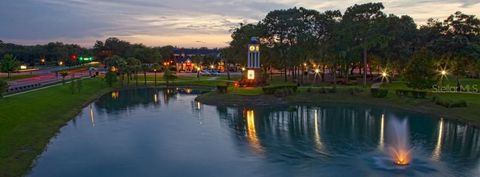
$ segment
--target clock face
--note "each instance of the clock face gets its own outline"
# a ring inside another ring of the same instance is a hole
[[[249,48],[250,51],[253,52],[255,51],[255,46],[251,45]]]

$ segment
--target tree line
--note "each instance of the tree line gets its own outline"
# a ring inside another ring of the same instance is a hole
[[[0,40],[0,56],[11,55],[24,64],[35,65],[41,63],[41,59],[44,59],[46,63],[54,63],[61,61],[68,65],[78,64],[73,60],[71,60],[72,55],[79,56],[88,56],[93,57],[98,61],[102,61],[106,58],[116,55],[126,58],[133,57],[138,59],[145,63],[154,63],[162,61],[164,59],[171,57],[174,47],[169,45],[161,47],[148,47],[142,44],[135,44],[112,37],[107,39],[104,41],[96,41],[93,48],[85,48],[75,44],[66,44],[59,42],[53,42],[43,45],[35,45],[29,46],[6,43]]]
[[[419,68],[427,71],[425,77],[433,77],[434,71],[442,68],[447,70],[456,76],[471,76],[480,77],[480,21],[477,17],[460,12],[456,12],[442,21],[430,18],[427,23],[418,27],[413,18],[407,15],[398,16],[393,14],[387,14],[383,12],[384,7],[382,3],[367,3],[365,4],[356,4],[348,8],[343,13],[338,10],[329,10],[322,12],[302,7],[270,11],[262,20],[255,24],[242,24],[233,30],[229,47],[225,48],[223,54],[233,62],[244,62],[248,44],[252,36],[260,37],[262,56],[262,65],[264,69],[272,68],[283,69],[284,79],[303,80],[301,72],[313,66],[321,70],[323,74],[328,73],[332,74],[336,84],[337,74],[348,81],[351,75],[362,75],[366,85],[367,75],[371,75],[375,71],[382,71],[387,72],[392,76],[410,71],[413,76],[419,70],[411,67],[417,62],[426,62],[429,68]],[[355,69],[361,73],[354,73]]]

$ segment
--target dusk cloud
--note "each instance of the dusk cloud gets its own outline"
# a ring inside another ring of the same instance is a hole
[[[259,1],[245,0],[186,0],[182,1],[150,0],[17,0],[1,0],[0,5],[0,40],[17,43],[28,44],[45,43],[51,41],[60,41],[70,43],[77,43],[88,47],[92,46],[95,40],[103,40],[107,37],[114,36],[122,39],[154,46],[170,44],[179,46],[192,47],[206,46],[211,47],[221,47],[226,45],[230,39],[230,30],[240,23],[254,23],[261,19],[271,10],[302,6],[308,8],[320,10],[338,9],[344,11],[347,7],[357,3],[364,3],[369,1],[355,1],[333,0],[326,1],[312,0],[263,0]],[[476,0],[390,0],[384,2],[385,12],[400,15],[408,14],[414,18],[418,24],[422,24],[430,17],[441,19],[459,10],[469,14],[480,15],[480,2]]]

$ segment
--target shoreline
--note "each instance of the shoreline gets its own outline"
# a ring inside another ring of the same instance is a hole
[[[370,106],[376,106],[425,114],[438,119],[442,118],[476,127],[480,127],[480,120],[470,120],[455,114],[463,109],[474,109],[470,107],[462,108],[446,108],[432,103],[427,99],[420,100],[420,103],[415,104],[411,104],[407,101],[401,104],[384,98],[375,98],[370,96],[358,95],[357,96],[337,94],[314,94],[298,93],[282,98],[278,98],[272,95],[247,96],[247,95],[222,94],[214,92],[209,92],[196,97],[195,100],[207,105],[220,106],[230,106],[234,107],[243,106],[247,107],[264,106],[278,106],[301,105],[341,104],[350,105],[360,104]],[[256,100],[263,100],[260,102],[256,102]]]

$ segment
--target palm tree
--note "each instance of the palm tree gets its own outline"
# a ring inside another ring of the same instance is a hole
[[[130,74],[134,74],[134,75],[136,82],[135,84],[138,86],[138,78],[137,73],[140,68],[142,64],[141,61],[135,58],[131,57],[132,58],[128,58],[126,62],[127,62]]]
[[[154,84],[156,87],[157,83],[157,72],[160,68],[160,65],[157,63],[155,63],[155,65],[154,63],[152,67],[154,71]]]
[[[144,64],[140,66],[142,67],[141,68],[143,72],[144,78],[144,85],[148,84],[147,83],[147,76],[146,78],[147,71],[149,71],[151,69],[149,65],[145,64]]]

